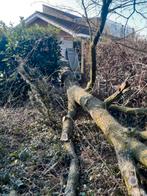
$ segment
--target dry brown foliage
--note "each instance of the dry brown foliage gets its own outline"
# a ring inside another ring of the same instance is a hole
[[[139,51],[142,50],[147,52],[147,42],[139,40],[134,41],[130,40],[122,41],[109,41],[105,41],[100,43],[97,48],[97,77],[95,86],[94,90],[96,94],[97,94],[103,99],[109,96],[114,93],[121,83],[128,78],[128,82],[129,82],[131,86],[131,90],[128,96],[123,102],[124,105],[135,107],[146,107],[146,102],[147,80],[147,53]],[[128,45],[134,49],[127,48]]]

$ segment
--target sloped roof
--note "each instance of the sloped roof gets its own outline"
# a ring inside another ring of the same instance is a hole
[[[43,7],[49,8],[49,9],[57,11],[57,12],[62,14],[72,19],[81,18],[78,16],[73,14],[60,10],[53,7],[47,6],[49,5],[43,5]]]
[[[67,20],[61,19],[57,17],[47,14],[40,12],[36,12],[30,16],[25,20],[26,24],[31,24],[31,22],[35,20],[37,18],[39,18],[55,26],[72,35],[72,36],[83,37],[89,37],[89,30],[87,26],[85,25],[86,26],[76,23],[77,22],[72,22]]]
[[[78,33],[89,35],[89,30],[87,26],[82,25],[75,22],[73,22],[62,19],[49,15],[42,13],[40,13],[41,15],[55,22],[60,25],[61,25],[66,28],[72,30],[74,32],[80,34]]]
[[[43,5],[44,6],[54,11],[54,9],[56,13],[55,15],[51,15],[51,13],[37,12],[36,12],[30,16],[25,20],[26,24],[30,24],[38,18],[39,18],[44,21],[70,34],[74,37],[88,38],[90,37],[89,33],[89,29],[87,25],[83,23],[80,23],[80,20],[83,20],[83,18],[69,13],[68,12],[64,12],[60,10],[50,7]],[[108,20],[107,19],[106,26],[109,30],[108,34],[107,35],[117,38],[123,38],[124,36],[124,29],[125,31],[125,36],[127,36],[134,33],[134,29],[127,26],[128,27],[124,27],[122,24],[115,22]],[[61,13],[64,17],[64,15],[72,19],[70,20],[68,20],[58,16],[58,13]],[[95,31],[94,28],[93,31]],[[97,17],[96,19],[98,19]]]

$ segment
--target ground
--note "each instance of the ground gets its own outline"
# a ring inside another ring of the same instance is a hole
[[[54,122],[49,119],[44,119],[37,109],[35,109],[31,106],[27,106],[20,108],[1,108],[0,111],[0,175],[0,195],[23,195],[27,196],[32,195],[63,195],[68,173],[69,158],[66,154],[60,141],[60,138],[62,126],[61,120],[65,112],[62,107],[63,105],[57,103],[54,115]],[[73,140],[74,140],[76,151],[77,152],[80,164],[80,175],[78,195],[84,196],[89,195],[89,196],[102,195],[127,195],[121,178],[113,148],[107,142],[101,132],[87,114],[85,119],[85,112],[80,111],[81,118],[76,120]]]

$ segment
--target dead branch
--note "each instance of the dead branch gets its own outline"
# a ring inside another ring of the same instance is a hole
[[[68,142],[71,135],[71,131],[69,130],[73,130],[73,122],[71,121],[73,121],[69,115],[65,115],[67,116],[63,117],[63,121],[61,122],[63,122],[63,126],[62,130],[61,139],[59,140],[66,142],[67,140]]]
[[[113,104],[109,106],[109,110],[110,109],[118,111],[129,114],[140,115],[147,115],[147,108],[132,108],[123,106],[115,105],[117,104]]]
[[[79,174],[78,160],[75,152],[74,149],[73,145],[71,141],[67,141],[69,142],[65,142],[64,145],[65,148],[68,153],[68,154],[70,157],[71,158],[69,171],[67,183],[65,191],[65,195],[68,196],[75,196],[77,195],[76,192],[78,182]]]
[[[69,140],[69,135],[71,135],[73,131],[73,121],[69,112],[67,116],[63,118],[63,125],[61,137],[61,141],[65,142],[64,143],[64,147],[67,152],[67,153],[71,160],[70,161],[70,165],[68,177],[67,183],[65,191],[65,195],[70,196],[76,196],[76,192],[78,179],[79,173],[78,163],[78,159],[74,150],[74,147],[72,142],[70,138]]]
[[[117,91],[113,94],[104,100],[104,104],[106,108],[107,107],[111,105],[111,103],[112,103],[121,97],[123,93],[124,94],[126,92],[129,86],[128,82],[126,81],[122,83]]]
[[[53,121],[54,121],[50,114],[49,115],[48,101],[48,91],[49,89],[47,84],[44,79],[40,79],[40,76],[36,70],[34,68],[33,70],[26,66],[26,62],[20,58],[18,59],[19,65],[17,70],[18,72],[26,83],[29,84],[31,90],[30,99],[33,104],[35,103],[36,104],[39,111],[41,113],[48,118],[49,118]]]
[[[76,196],[77,186],[79,176],[78,159],[74,150],[74,148],[73,144],[71,140],[71,136],[73,133],[73,127],[74,129],[73,120],[74,116],[75,118],[76,112],[76,104],[69,92],[67,89],[68,99],[68,113],[64,118],[63,116],[63,121],[62,126],[63,124],[61,138],[60,140],[65,143],[63,144],[65,149],[70,157],[70,165],[68,177],[67,183],[65,191],[65,195],[70,196]],[[66,78],[66,82],[64,83],[66,87],[66,88],[70,88],[70,86],[74,81],[74,77],[72,73],[71,75],[69,70],[66,71],[66,72],[62,74],[62,80],[65,76]],[[71,81],[69,81],[69,78],[71,78]]]
[[[134,135],[139,137],[144,140],[147,140],[147,131],[135,131]]]
[[[141,195],[141,188],[140,190],[138,180],[136,174],[136,169],[133,161],[132,160],[131,156],[130,155],[126,149],[119,149],[121,150],[116,149],[116,155],[118,160],[118,164],[121,172],[121,174],[127,187],[128,193],[130,195],[134,196],[134,195],[138,196]]]
[[[102,131],[105,135],[108,141],[110,141],[113,145],[115,149],[118,160],[119,166],[121,173],[126,185],[128,192],[129,195],[141,195],[142,190],[140,189],[136,173],[136,168],[134,164],[134,159],[138,160],[141,163],[146,167],[147,167],[147,147],[142,143],[136,139],[130,136],[129,133],[128,129],[119,124],[109,113],[104,107],[104,103],[90,94],[80,87],[74,84],[68,88],[68,95],[70,95],[69,100],[73,99],[73,103],[76,103],[75,102],[81,106],[85,110],[90,113],[91,116]],[[121,88],[121,90],[123,89],[125,88]]]
[[[130,49],[138,52],[145,53],[146,55],[147,51],[145,50],[133,47],[123,43],[116,41],[114,42],[116,43]]]

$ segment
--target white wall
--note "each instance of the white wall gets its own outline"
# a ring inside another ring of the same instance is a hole
[[[61,39],[61,43],[62,42],[60,46],[61,46],[61,53],[64,58],[66,57],[65,52],[66,54],[66,49],[69,48],[73,48],[73,41],[69,40]]]

